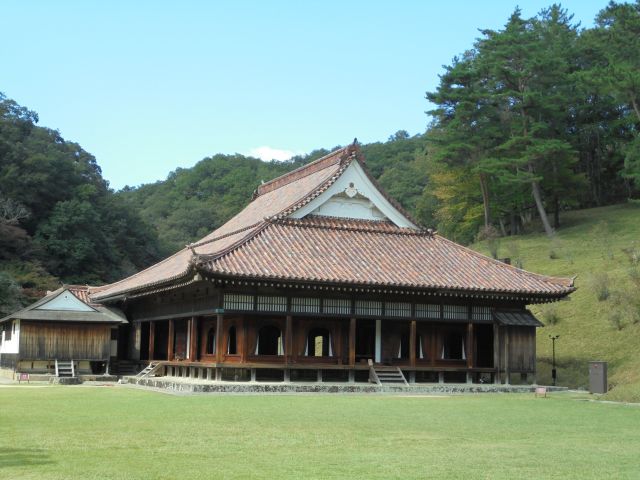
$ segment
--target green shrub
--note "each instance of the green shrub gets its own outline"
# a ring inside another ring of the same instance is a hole
[[[608,318],[609,323],[617,330],[623,330],[624,326],[623,316],[620,310],[614,309],[609,311]]]
[[[590,283],[591,287],[594,291],[598,300],[603,301],[607,300],[611,296],[610,285],[610,279],[608,273],[605,271],[601,271],[596,273],[592,274]]]
[[[544,324],[548,326],[552,326],[557,324],[560,320],[560,316],[558,312],[556,304],[550,304],[543,307],[541,312],[541,316]]]

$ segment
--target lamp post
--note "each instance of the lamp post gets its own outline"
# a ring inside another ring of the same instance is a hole
[[[553,386],[556,386],[557,374],[556,368],[555,353],[555,342],[559,337],[559,335],[554,335],[556,336],[549,335],[549,337],[552,341],[552,382]]]

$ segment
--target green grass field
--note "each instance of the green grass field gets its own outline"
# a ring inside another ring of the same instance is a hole
[[[80,479],[347,478],[360,479],[389,478],[488,479],[551,478],[566,479],[637,478],[640,474],[640,407],[584,401],[568,394],[555,394],[545,399],[531,395],[491,394],[442,397],[418,397],[382,395],[303,395],[253,396],[209,395],[177,396],[122,387],[21,387],[0,387],[0,479]]]
[[[570,277],[578,274],[576,282],[578,290],[570,296],[570,301],[555,303],[559,320],[557,324],[538,329],[538,382],[548,384],[551,380],[551,342],[548,335],[561,335],[556,344],[557,352],[559,384],[574,387],[586,387],[588,383],[588,360],[601,360],[609,362],[609,379],[613,390],[608,395],[609,399],[640,402],[640,323],[624,319],[621,330],[614,327],[608,319],[610,312],[620,307],[616,293],[626,291],[639,296],[640,292],[634,291],[629,276],[630,263],[623,250],[635,246],[640,252],[640,204],[628,204],[563,213],[561,219],[563,224],[555,239],[550,240],[543,234],[533,234],[501,239],[499,257],[521,258],[525,269],[544,274]],[[592,282],[595,272],[608,272],[611,298],[599,302]],[[544,309],[549,307],[533,306],[532,311],[545,323]],[[488,250],[483,243],[472,246],[486,254]]]

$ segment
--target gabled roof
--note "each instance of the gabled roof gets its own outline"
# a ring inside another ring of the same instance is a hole
[[[222,254],[250,238],[268,225],[265,219],[271,218],[284,217],[311,201],[332,185],[357,154],[356,146],[349,146],[335,151],[302,167],[261,185],[255,192],[253,200],[244,209],[215,231],[164,260],[134,275],[91,292],[92,298],[96,301],[165,284],[182,279],[194,272],[193,267],[197,255],[207,255]]]
[[[494,260],[419,228],[401,228],[391,222],[325,217],[309,215],[297,219],[296,214],[330,189],[340,178],[353,162],[357,162],[373,186],[412,227],[418,225],[401,206],[386,194],[366,170],[357,145],[350,145],[258,187],[251,202],[237,215],[209,235],[146,270],[115,283],[91,291],[91,299],[100,302],[191,283],[198,272],[218,276],[359,285],[395,286],[415,289],[520,294],[529,297],[561,298],[575,289],[570,279],[548,277],[527,272]]]
[[[67,322],[98,323],[128,323],[123,313],[118,309],[92,303],[89,299],[89,286],[67,285],[49,293],[39,300],[25,308],[0,319],[0,323],[15,319],[25,320]]]

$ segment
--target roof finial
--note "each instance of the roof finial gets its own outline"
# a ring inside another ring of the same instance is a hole
[[[357,137],[355,137],[352,144],[353,146],[357,146],[358,144],[358,142]]]

